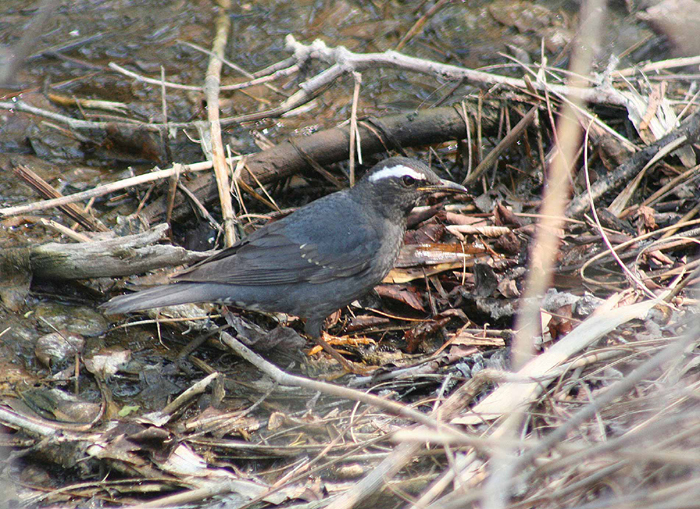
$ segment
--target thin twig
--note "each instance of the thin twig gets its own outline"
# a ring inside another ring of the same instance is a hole
[[[321,392],[327,395],[335,396],[345,399],[362,402],[366,404],[376,406],[401,417],[409,419],[434,429],[439,429],[444,432],[456,434],[461,436],[465,433],[454,427],[438,421],[403,404],[382,398],[360,391],[344,387],[288,374],[264,359],[248,348],[226,332],[222,332],[221,340],[239,355],[262,371],[280,385],[295,386]]]
[[[174,167],[149,173],[142,175],[125,179],[98,187],[85,191],[62,197],[24,205],[2,208],[0,210],[0,218],[45,210],[88,199],[105,195],[115,191],[158,180],[168,178],[174,175],[179,171],[182,174],[193,172],[208,170],[212,168],[212,163],[208,161],[183,166],[178,169]],[[229,162],[239,159],[239,155],[230,159]]]
[[[298,42],[290,33],[286,38],[287,47],[294,52],[297,61],[303,62],[310,59],[319,59],[334,64],[333,66],[317,76],[307,81],[303,86],[318,88],[321,82],[328,85],[328,80],[333,80],[343,73],[381,67],[394,68],[456,80],[465,78],[475,84],[490,87],[502,85],[524,91],[530,89],[524,80],[512,78],[408,56],[394,51],[387,51],[383,53],[355,53],[342,46],[331,48],[319,39],[308,45]],[[628,100],[623,92],[609,88],[588,88],[576,86],[548,85],[535,81],[530,86],[539,92],[547,88],[558,94],[577,98],[585,102],[610,105],[626,106]]]
[[[229,169],[226,159],[221,134],[221,127],[219,113],[219,91],[222,60],[230,27],[229,10],[231,6],[230,0],[218,0],[220,12],[216,20],[216,35],[214,40],[212,53],[206,75],[204,89],[207,105],[207,114],[210,125],[212,160],[216,180],[223,219],[223,227],[226,247],[232,246],[236,241],[235,225],[236,221],[229,186]]]
[[[468,173],[463,182],[464,185],[470,184],[474,182],[480,177],[482,173],[494,164],[503,151],[510,147],[533,121],[538,107],[534,106],[506,135],[498,144],[479,164],[471,173]]]

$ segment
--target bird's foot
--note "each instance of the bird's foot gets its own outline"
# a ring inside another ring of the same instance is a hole
[[[315,342],[337,361],[338,361],[345,371],[352,374],[365,375],[369,372],[364,368],[346,359],[323,338],[325,337],[332,338],[334,337],[323,332],[321,337],[315,337],[313,338]]]

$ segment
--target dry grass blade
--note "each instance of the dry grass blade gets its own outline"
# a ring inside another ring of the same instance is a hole
[[[573,331],[542,354],[533,359],[516,372],[518,376],[536,379],[545,376],[552,370],[571,359],[581,351],[606,334],[633,319],[643,318],[650,309],[657,304],[653,300],[640,303],[595,314],[582,323]],[[483,421],[508,417],[514,409],[522,408],[531,403],[544,388],[539,382],[529,384],[517,383],[509,383],[502,385],[485,399],[475,406],[469,414],[452,420],[454,424],[477,424]]]

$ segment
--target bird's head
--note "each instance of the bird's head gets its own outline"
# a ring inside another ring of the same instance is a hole
[[[398,213],[406,216],[421,198],[431,193],[442,192],[468,193],[467,189],[460,185],[440,178],[423,163],[417,160],[403,157],[393,157],[384,160],[373,167],[357,184],[353,189],[353,193],[357,193],[367,197],[381,209],[389,213]]]

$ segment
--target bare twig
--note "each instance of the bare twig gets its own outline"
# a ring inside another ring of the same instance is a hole
[[[219,0],[219,6],[221,10],[216,21],[216,34],[205,80],[204,90],[207,103],[207,113],[210,126],[212,153],[212,162],[215,173],[223,219],[223,225],[226,248],[236,243],[235,223],[236,221],[229,189],[229,169],[226,159],[221,136],[221,125],[219,119],[219,96],[220,76],[224,51],[230,28],[229,10],[231,5],[230,0]]]
[[[428,20],[444,6],[449,3],[449,0],[439,0],[434,4],[432,5],[424,15],[419,18],[403,37],[394,50],[401,51],[411,38],[420,33]]]
[[[149,78],[129,70],[113,62],[109,62],[108,67],[124,75],[132,78],[138,81],[158,86],[164,86],[168,88],[191,91],[202,92],[203,88],[198,86],[185,85],[162,80],[162,79]]]
[[[596,225],[600,235],[611,254],[630,281],[634,282],[638,289],[648,297],[653,299],[655,296],[639,279],[636,275],[635,276],[618,256],[603,228],[598,215],[592,196],[591,195],[590,200],[591,211]],[[584,170],[586,181],[586,187],[590,195],[590,190],[591,186],[588,162],[588,152],[587,148],[588,138],[588,129],[584,139]],[[650,163],[644,168],[647,168],[652,164]]]
[[[361,71],[379,67],[396,68],[455,80],[464,78],[477,85],[488,87],[502,85],[525,91],[532,87],[539,92],[547,88],[558,94],[577,98],[582,101],[591,103],[624,106],[628,103],[623,92],[607,88],[584,88],[576,86],[548,85],[538,82],[531,82],[529,87],[525,80],[506,77],[407,56],[394,51],[362,54],[352,52],[341,46],[334,48],[329,47],[319,39],[308,45],[298,42],[290,33],[286,38],[287,47],[293,51],[298,61],[303,62],[310,59],[319,59],[334,65],[322,73],[306,81],[301,87],[308,90],[315,90],[326,86],[346,72]]]
[[[208,51],[193,43],[182,41],[183,44],[208,54],[212,58],[218,58],[224,64],[251,79],[251,81],[233,85],[219,87],[220,90],[236,90],[250,87],[255,85],[262,84],[267,88],[278,94],[286,97],[286,94],[274,86],[268,84],[268,82],[282,76],[286,76],[295,72],[299,69],[298,65],[291,66],[285,69],[282,69],[271,75],[259,78],[255,78],[253,74],[247,71],[214,51]]]
[[[212,168],[212,162],[206,161],[176,168],[175,166],[169,169],[157,171],[134,177],[132,177],[108,184],[92,189],[70,195],[25,205],[2,208],[0,210],[0,218],[46,210],[57,207],[105,195],[115,191],[158,180],[168,178],[179,172],[181,174],[192,172],[208,170]],[[230,160],[238,160],[238,156]]]
[[[515,369],[522,367],[533,356],[535,340],[539,335],[540,315],[540,302],[552,280],[554,264],[558,250],[558,238],[555,232],[563,227],[563,221],[559,219],[563,215],[569,195],[569,179],[581,141],[581,130],[576,118],[576,110],[583,106],[583,97],[571,96],[570,101],[563,104],[557,127],[557,151],[552,161],[540,211],[542,215],[529,262],[530,269],[526,280],[520,308],[516,321],[516,334],[512,349],[512,364]],[[581,40],[572,58],[569,90],[577,90],[585,84],[580,77],[588,74],[604,17],[605,3],[599,0],[588,0],[582,7],[581,19],[586,21],[586,29],[581,31]],[[485,485],[484,506],[491,509],[504,507],[510,498],[510,491],[503,488],[515,471],[516,449],[492,456],[490,466],[491,474]],[[518,437],[525,408],[519,407],[500,427],[501,437]]]
[[[13,168],[14,173],[31,185],[40,194],[45,197],[50,197],[50,199],[58,199],[64,196],[31,169],[23,165]],[[63,205],[59,207],[62,212],[80,224],[88,230],[95,231],[106,232],[110,231],[102,222],[90,216],[85,210],[73,203]]]
[[[485,170],[491,167],[496,161],[502,152],[512,145],[529,125],[533,122],[538,106],[534,106],[506,135],[498,144],[479,164],[472,172],[468,174],[464,180],[463,184],[469,184],[475,182]]]
[[[685,145],[695,143],[700,137],[700,108],[682,122],[679,127],[652,144],[636,153],[619,167],[604,178],[598,179],[591,187],[591,196],[597,201],[602,195],[625,184],[628,178],[633,175],[659,152],[662,148],[680,138],[685,138]],[[581,193],[571,200],[566,212],[568,216],[573,217],[579,216],[589,208],[589,198],[587,193]]]
[[[239,355],[252,364],[281,385],[287,385],[296,386],[320,392],[329,395],[360,402],[378,407],[404,418],[409,419],[429,427],[462,436],[464,433],[456,428],[438,421],[403,404],[382,398],[360,391],[340,386],[308,379],[288,374],[265,360],[227,333],[222,331],[222,341]]]

